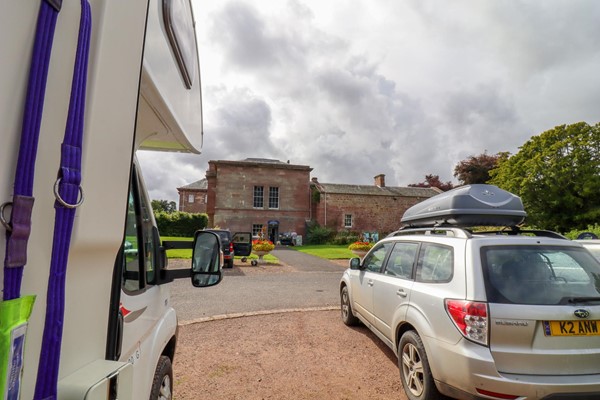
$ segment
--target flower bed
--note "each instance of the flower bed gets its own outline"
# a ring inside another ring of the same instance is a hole
[[[362,251],[366,252],[370,250],[373,246],[373,243],[369,242],[366,242],[358,241],[353,243],[348,246],[348,249],[352,251]]]

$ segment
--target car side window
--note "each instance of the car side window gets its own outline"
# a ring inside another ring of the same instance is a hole
[[[373,272],[381,272],[384,261],[387,254],[393,246],[393,242],[387,242],[376,245],[374,249],[366,256],[363,261],[363,265],[366,270]]]
[[[410,279],[412,276],[413,267],[417,252],[419,247],[419,243],[399,242],[401,243],[396,243],[392,250],[388,259],[384,273],[388,275],[394,276],[406,279]]]
[[[453,273],[453,260],[454,262],[453,248],[432,243],[422,243],[417,266],[416,281],[438,283],[448,282],[452,279]]]

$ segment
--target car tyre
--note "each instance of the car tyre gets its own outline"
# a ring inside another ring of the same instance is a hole
[[[347,285],[343,287],[340,293],[341,307],[341,315],[343,323],[348,326],[352,326],[357,325],[359,321],[357,317],[354,316],[352,309],[348,289]]]
[[[165,356],[161,356],[158,362],[153,380],[152,388],[150,398],[150,400],[172,400],[173,396],[173,373],[171,360]]]
[[[415,331],[407,331],[402,336],[398,348],[398,364],[403,388],[407,396],[411,400],[439,400],[447,398],[440,394],[435,384],[430,368],[427,355],[421,339]]]
[[[226,267],[229,268],[233,268],[234,264],[234,260],[233,258],[229,260],[227,260],[227,262]]]

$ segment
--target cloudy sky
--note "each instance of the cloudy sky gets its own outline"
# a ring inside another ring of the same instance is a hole
[[[139,155],[152,198],[178,201],[176,188],[204,178],[210,160],[241,160],[249,157],[270,158],[313,167],[312,176],[326,183],[372,184],[374,175],[385,173],[387,186],[402,186],[423,181],[426,174],[438,174],[443,181],[453,181],[453,166],[471,155],[504,151],[515,153],[526,140],[558,125],[584,121],[592,124],[600,122],[600,4],[597,0],[351,0],[192,0],[196,19],[202,77],[204,113],[204,146],[201,156],[143,152]]]

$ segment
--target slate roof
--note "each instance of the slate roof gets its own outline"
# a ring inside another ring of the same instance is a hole
[[[368,195],[383,196],[419,197],[428,198],[441,193],[435,189],[429,188],[407,187],[380,187],[373,185],[363,185],[341,184],[324,183],[318,182],[316,184],[322,193],[337,194]]]
[[[192,183],[178,188],[176,189],[186,189],[203,190],[207,190],[207,179],[202,179],[200,180]]]

